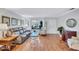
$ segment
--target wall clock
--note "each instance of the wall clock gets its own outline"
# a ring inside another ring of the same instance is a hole
[[[71,28],[75,27],[77,24],[77,22],[74,18],[70,18],[72,19],[68,19],[66,22],[66,25]]]

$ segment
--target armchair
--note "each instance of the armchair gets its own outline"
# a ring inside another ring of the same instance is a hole
[[[72,37],[72,38],[67,40],[67,45],[68,43],[69,48],[76,50],[79,50],[79,37]]]

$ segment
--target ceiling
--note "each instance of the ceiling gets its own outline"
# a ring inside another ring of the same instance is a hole
[[[59,17],[63,15],[68,12],[74,10],[74,8],[71,10],[71,8],[6,8],[11,11],[16,12],[16,13],[26,17],[28,16],[31,17]]]

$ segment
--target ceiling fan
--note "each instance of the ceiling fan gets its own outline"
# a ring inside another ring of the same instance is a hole
[[[74,10],[76,8],[71,8],[68,10]]]

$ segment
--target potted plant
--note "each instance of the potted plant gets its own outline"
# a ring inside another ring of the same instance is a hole
[[[59,31],[61,35],[62,35],[64,31],[64,27],[62,26],[60,27],[58,27],[57,31]]]

